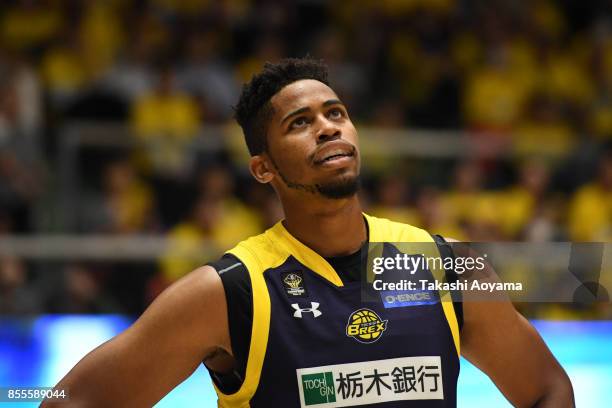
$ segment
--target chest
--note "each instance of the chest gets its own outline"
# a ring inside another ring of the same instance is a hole
[[[266,354],[262,375],[263,380],[279,385],[299,396],[301,406],[320,403],[320,407],[365,405],[386,401],[423,400],[440,402],[453,395],[458,373],[458,360],[450,330],[438,298],[431,293],[428,301],[424,301],[422,296],[410,299],[397,293],[383,292],[366,293],[361,282],[350,282],[341,287],[334,286],[316,273],[296,263],[288,263],[285,268],[267,274],[266,283],[270,298],[271,312]],[[264,398],[264,387],[259,391],[258,398]],[[397,301],[391,301],[390,296],[395,296]]]
[[[280,269],[267,272],[265,278],[271,305],[271,314],[268,344],[277,355],[283,354],[283,364],[291,362],[299,365],[326,362],[353,361],[360,358],[394,358],[408,355],[441,355],[453,347],[450,331],[437,293],[432,291],[377,291],[372,289],[372,285],[359,281],[348,282],[341,286],[335,286],[315,272],[295,262],[289,262]]]

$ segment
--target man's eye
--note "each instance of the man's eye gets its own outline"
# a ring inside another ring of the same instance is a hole
[[[307,123],[307,119],[302,117],[295,120],[291,123],[290,128],[293,129],[305,126],[308,122]]]
[[[341,110],[339,109],[334,109],[329,112],[329,117],[333,119],[337,119],[341,118],[343,114]]]

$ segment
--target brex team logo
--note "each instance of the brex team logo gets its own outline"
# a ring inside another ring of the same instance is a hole
[[[383,320],[373,311],[365,307],[354,312],[349,316],[346,328],[346,335],[353,338],[358,341],[364,343],[372,343],[376,341],[380,338],[387,327],[388,320]]]
[[[289,272],[282,275],[282,282],[285,290],[287,294],[293,297],[300,297],[306,295],[306,290],[303,284],[304,280],[301,271],[295,271],[293,272]]]

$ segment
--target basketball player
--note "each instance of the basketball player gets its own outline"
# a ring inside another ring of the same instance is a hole
[[[430,242],[445,246],[444,240],[417,228],[364,214],[358,199],[360,160],[357,132],[343,103],[328,84],[326,66],[309,59],[290,59],[268,65],[245,86],[235,112],[251,154],[250,171],[258,182],[271,184],[283,204],[285,219],[261,235],[248,239],[226,253],[221,259],[194,271],[164,291],[129,329],[91,352],[69,372],[56,387],[68,390],[71,399],[60,406],[89,407],[150,407],[189,376],[203,362],[212,374],[221,407],[238,408],[367,406],[386,407],[455,407],[458,372],[460,353],[486,373],[513,405],[521,407],[573,407],[573,390],[568,377],[532,326],[508,302],[462,303],[432,301],[421,304],[405,302],[399,308],[384,301],[362,304],[358,271],[367,242]]]

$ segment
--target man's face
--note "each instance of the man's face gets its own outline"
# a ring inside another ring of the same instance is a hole
[[[360,164],[357,133],[349,117],[346,109],[333,90],[326,85],[316,80],[300,80],[287,86],[272,97],[271,103],[275,111],[268,126],[267,143],[268,147],[267,155],[272,164],[275,181],[273,183],[277,189],[300,191],[313,194],[319,194],[328,198],[345,198],[355,194],[359,185],[359,170]]]

